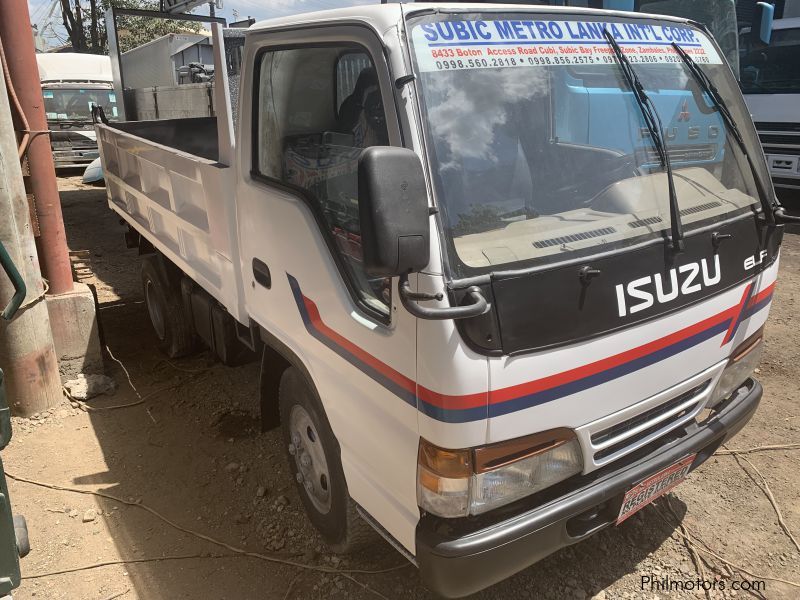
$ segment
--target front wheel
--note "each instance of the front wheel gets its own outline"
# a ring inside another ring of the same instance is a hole
[[[299,494],[309,518],[333,551],[339,553],[350,553],[363,547],[375,538],[370,526],[358,515],[355,504],[349,495],[340,459],[340,450],[322,407],[298,370],[290,366],[282,375],[279,390],[279,400],[282,430],[291,472],[297,484]]]

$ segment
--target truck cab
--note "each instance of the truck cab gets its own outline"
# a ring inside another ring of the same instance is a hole
[[[777,275],[783,226],[757,136],[729,66],[713,38],[689,21],[672,17],[572,8],[464,4],[392,3],[291,16],[255,24],[245,34],[236,129],[229,114],[190,123],[197,136],[178,122],[97,123],[110,207],[131,225],[130,241],[151,254],[142,270],[146,299],[157,337],[176,354],[187,332],[194,332],[221,355],[227,355],[226,332],[262,356],[260,395],[264,422],[281,425],[291,469],[309,517],[336,551],[358,546],[367,523],[418,566],[425,584],[448,598],[474,593],[595,532],[623,521],[678,483],[745,425],[758,406],[763,390],[753,378]],[[227,92],[223,68],[216,66],[217,107]]]
[[[775,188],[789,190],[800,190],[800,62],[797,57],[800,50],[800,17],[788,17],[774,20],[770,44],[748,44],[742,49],[741,64],[741,87],[761,140]]]
[[[118,118],[117,99],[113,86],[110,59],[106,56],[75,53],[37,53],[37,60],[54,161],[56,169],[86,167],[99,156],[91,115],[91,105],[101,105],[110,119]]]

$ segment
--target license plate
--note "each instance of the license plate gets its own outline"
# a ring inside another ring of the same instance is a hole
[[[620,511],[615,524],[618,525],[649,504],[672,489],[684,480],[688,474],[696,454],[693,454],[682,459],[676,463],[649,477],[631,489],[625,494]]]

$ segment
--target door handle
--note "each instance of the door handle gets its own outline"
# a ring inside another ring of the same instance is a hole
[[[271,287],[271,275],[269,267],[262,261],[257,258],[253,258],[252,263],[252,268],[255,281],[265,288],[270,289]]]

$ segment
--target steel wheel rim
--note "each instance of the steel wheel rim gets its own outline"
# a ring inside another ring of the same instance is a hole
[[[289,427],[291,439],[289,450],[294,459],[297,470],[296,479],[318,512],[325,514],[329,512],[331,507],[331,479],[324,451],[317,427],[308,412],[301,405],[294,405],[291,410]]]
[[[163,310],[153,290],[153,285],[152,281],[148,279],[145,285],[145,300],[152,325],[159,340],[163,341],[166,337],[166,328]]]

